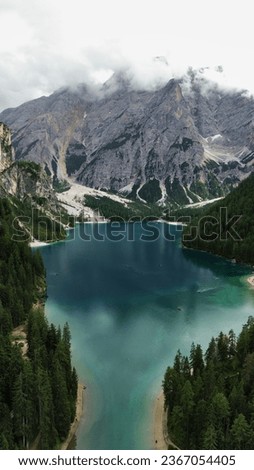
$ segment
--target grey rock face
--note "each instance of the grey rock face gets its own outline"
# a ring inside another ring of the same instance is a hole
[[[49,98],[43,97],[24,104],[14,109],[5,110],[1,115],[3,119],[11,128],[13,132],[13,143],[17,160],[23,159],[30,160],[43,165],[49,174],[53,174],[59,178],[64,177],[66,172],[65,165],[65,156],[68,145],[77,124],[82,120],[84,110],[82,94],[87,95],[84,86],[79,89],[70,92],[67,90],[61,90],[53,94]]]
[[[12,144],[10,129],[4,124],[0,122],[0,197],[5,197],[14,196],[20,200],[31,198],[43,198],[45,201],[47,206],[53,209],[57,208],[58,204],[56,196],[52,186],[51,178],[47,175],[41,166],[33,162],[18,161],[14,161],[14,150]]]
[[[21,200],[25,198],[31,198],[35,197],[40,198],[44,198],[47,204],[56,205],[57,201],[55,194],[52,188],[52,183],[50,178],[46,175],[44,170],[40,166],[33,163],[23,162],[14,162],[11,166],[3,171],[0,175],[0,196],[14,196]]]
[[[4,123],[0,122],[0,172],[4,170],[10,166],[12,162],[13,158],[13,152],[12,141],[11,132],[10,130]]]
[[[47,173],[59,177],[71,176],[83,184],[95,188],[109,189],[139,197],[139,191],[151,201],[159,197],[163,200],[168,199],[175,203],[197,202],[202,199],[221,196],[254,170],[254,100],[239,92],[228,93],[206,83],[202,83],[192,73],[186,88],[186,80],[170,80],[167,85],[156,91],[135,91],[124,75],[120,74],[112,77],[97,94],[88,90],[84,85],[73,90],[69,89],[60,90],[47,98],[43,97],[25,104],[17,108],[4,111],[0,116],[13,130],[13,140],[16,152],[16,158],[31,160],[43,164]],[[160,190],[153,183],[155,179],[158,183]]]

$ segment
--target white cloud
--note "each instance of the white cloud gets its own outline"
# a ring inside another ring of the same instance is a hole
[[[189,65],[195,67],[223,65],[227,77],[219,74],[224,86],[240,87],[254,91],[254,70],[251,62],[252,52],[252,12],[250,0],[231,2],[227,0],[87,0],[0,0],[1,35],[0,48],[0,108],[17,105],[24,101],[41,95],[50,93],[60,86],[93,80],[102,81],[113,71],[123,68],[130,68],[134,74],[136,82],[145,86],[150,86],[161,81],[166,81],[174,75],[182,74]],[[152,59],[157,56],[165,56],[169,65]]]

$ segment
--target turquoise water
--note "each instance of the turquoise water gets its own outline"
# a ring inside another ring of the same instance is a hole
[[[169,229],[168,225],[153,223],[160,236],[150,242],[139,239],[144,231],[139,223],[131,226],[121,225],[122,231],[131,230],[129,242],[126,235],[120,242],[112,241],[107,237],[102,241],[96,240],[93,234],[95,225],[76,226],[69,234],[70,239],[41,249],[47,271],[48,298],[46,308],[49,321],[62,325],[68,320],[72,334],[73,360],[81,379],[87,387],[85,394],[85,412],[77,436],[77,449],[152,449],[151,425],[153,402],[159,390],[166,367],[171,364],[178,348],[184,353],[189,352],[192,341],[200,343],[205,349],[211,336],[233,328],[237,334],[248,317],[254,313],[254,293],[243,280],[251,270],[243,266],[237,266],[218,257],[181,248],[179,227],[169,227],[176,241],[165,240],[164,231]],[[96,226],[103,238],[108,235],[109,225],[101,224]],[[80,230],[85,230],[86,235],[92,235],[90,242],[79,238]]]

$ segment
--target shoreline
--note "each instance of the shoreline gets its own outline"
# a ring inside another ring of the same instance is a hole
[[[167,442],[166,442],[164,433],[166,421],[166,413],[164,409],[164,399],[163,390],[161,390],[159,394],[155,397],[153,408],[153,420],[152,424],[153,428],[152,437],[153,440],[152,449],[157,450],[167,450],[168,448]]]
[[[29,241],[29,245],[31,248],[40,247],[47,246],[49,243],[38,241],[40,240],[35,240],[30,242]]]
[[[156,222],[163,223],[174,226],[183,226],[181,227],[187,226],[187,224],[179,221],[170,221],[162,219],[158,219],[157,221],[156,219]]]
[[[247,278],[247,283],[252,287],[254,287],[254,275],[252,275]]]
[[[164,408],[164,394],[160,386],[160,393],[157,394],[153,401],[152,405],[151,438],[152,438],[151,449],[156,450],[168,450],[168,447],[178,449],[171,440],[167,431],[167,414]],[[60,446],[60,450],[68,450],[69,447],[78,429],[83,416],[84,406],[84,385],[79,382],[78,385],[76,409],[76,412],[74,420],[71,425],[67,438]],[[250,287],[254,288],[254,273],[245,280]],[[30,243],[30,246],[46,246],[53,243],[48,243],[35,241]],[[82,224],[107,224],[108,221],[100,221],[92,222],[88,221],[86,222],[78,222]],[[169,222],[162,220],[155,221],[161,223],[166,223],[170,225],[185,225],[174,222]],[[210,253],[212,256],[218,256],[226,260],[228,259],[223,256]],[[207,251],[193,249],[196,251],[208,253]],[[69,227],[70,231],[75,227]]]
[[[71,442],[73,439],[78,429],[81,420],[83,415],[84,407],[84,392],[85,388],[86,388],[82,382],[78,381],[77,396],[75,415],[73,422],[71,424],[70,429],[66,438],[60,445],[59,450],[68,450]],[[53,244],[57,243],[59,241],[49,242],[41,242],[38,240],[34,240],[28,244],[31,248],[44,247]],[[46,315],[45,303],[43,306],[44,315]],[[35,448],[33,444],[33,449],[36,449],[37,444],[35,444]],[[21,324],[22,328],[25,326]],[[13,333],[16,331],[14,329]],[[61,241],[63,240],[58,240]]]
[[[84,384],[80,382],[78,382],[77,398],[76,407],[76,412],[74,420],[71,425],[68,435],[65,441],[61,444],[60,449],[61,450],[68,450],[69,446],[77,431],[82,417],[83,416],[84,404]]]
[[[164,408],[164,396],[163,391],[162,388],[155,398],[153,403],[152,426],[152,450],[168,450],[168,447],[180,450],[171,440],[167,430],[167,414]],[[254,288],[254,273],[245,280],[250,287]]]
[[[164,407],[164,396],[162,388],[159,393],[156,397],[154,401],[153,410],[152,433],[152,437],[153,441],[152,448],[154,450],[168,450],[169,446],[172,449],[180,450],[171,440],[168,434],[167,425],[167,413]]]

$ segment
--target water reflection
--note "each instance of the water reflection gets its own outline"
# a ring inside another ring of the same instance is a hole
[[[163,236],[152,242],[141,242],[142,226],[133,223],[135,241],[123,240],[119,242],[93,240],[86,242],[77,238],[72,242],[64,242],[43,248],[42,252],[47,269],[48,291],[47,311],[50,321],[62,324],[67,321],[71,326],[73,358],[82,380],[87,386],[85,418],[81,425],[77,438],[77,449],[150,449],[149,432],[137,432],[141,429],[148,429],[151,418],[151,407],[154,396],[162,380],[166,367],[172,360],[178,348],[187,353],[193,340],[201,343],[205,348],[211,336],[233,328],[238,332],[249,315],[253,313],[253,294],[241,282],[240,277],[248,273],[249,269],[206,254],[182,249],[179,245],[180,235],[175,228],[171,229],[176,236],[176,242],[169,242]],[[107,225],[101,224],[99,228],[101,234],[106,233]],[[92,233],[92,227],[86,224],[86,233]],[[157,224],[158,231],[163,229],[163,224]]]

